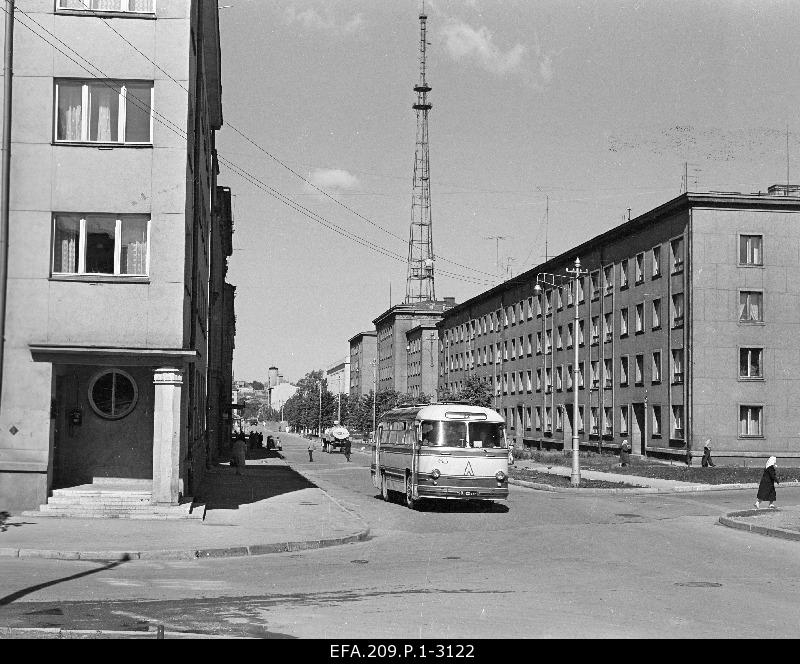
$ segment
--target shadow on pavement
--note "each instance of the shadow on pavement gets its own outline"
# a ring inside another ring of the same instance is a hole
[[[195,499],[205,503],[206,510],[223,509],[237,509],[241,506],[272,498],[284,494],[317,486],[287,466],[247,466],[241,475],[236,475],[235,468],[228,465],[219,465],[207,472],[199,488]]]
[[[415,509],[420,512],[441,513],[506,513],[510,511],[508,505],[488,500],[461,500],[421,499],[416,502]],[[388,502],[404,505],[404,500],[403,496],[399,496]],[[380,494],[375,496],[375,498],[382,501]]]

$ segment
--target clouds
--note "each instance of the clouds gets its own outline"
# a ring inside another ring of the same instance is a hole
[[[345,170],[341,169],[316,169],[310,173],[308,180],[316,186],[323,189],[344,190],[356,189],[360,184],[357,177]]]
[[[290,5],[283,12],[285,22],[289,25],[298,25],[306,30],[327,32],[338,35],[348,35],[363,27],[364,21],[362,15],[358,13],[349,18],[338,18],[328,7],[321,13],[311,7],[300,10]]]

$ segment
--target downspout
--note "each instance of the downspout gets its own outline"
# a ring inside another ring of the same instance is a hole
[[[692,305],[692,246],[693,224],[693,209],[690,204],[687,228],[685,232],[684,283],[685,298],[684,305],[684,321],[685,385],[685,431],[687,446],[687,455],[691,453],[693,446],[693,410],[692,406],[693,392],[692,388],[693,374],[692,317],[689,313]]]
[[[10,186],[11,130],[13,69],[14,0],[6,0],[5,40],[4,45],[4,97],[3,120],[2,149],[2,185],[0,211],[0,400],[2,395],[4,359],[6,307],[8,277]]]

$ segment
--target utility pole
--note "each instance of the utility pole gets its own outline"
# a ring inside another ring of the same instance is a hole
[[[318,380],[319,390],[319,438],[322,439],[322,380]]]
[[[337,413],[337,420],[341,425],[341,374],[338,377],[338,393],[337,398],[338,396]]]
[[[377,385],[377,359],[373,359],[371,362],[373,369],[373,423],[372,432],[373,443],[375,442],[376,428],[376,407]]]

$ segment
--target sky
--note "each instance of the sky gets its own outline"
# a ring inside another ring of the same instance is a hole
[[[459,302],[611,228],[656,207],[681,194],[686,172],[690,191],[761,191],[778,182],[800,182],[800,47],[795,28],[800,22],[800,4],[794,0],[505,0],[428,0],[428,76],[432,216],[436,299],[452,296]],[[314,369],[326,369],[349,354],[349,338],[374,326],[372,320],[405,297],[416,123],[414,86],[419,78],[419,1],[408,0],[219,0],[224,120],[216,144],[223,161],[218,183],[232,188],[235,231],[228,281],[236,286],[235,379],[264,380],[269,366],[277,366],[286,379],[295,381]]]

